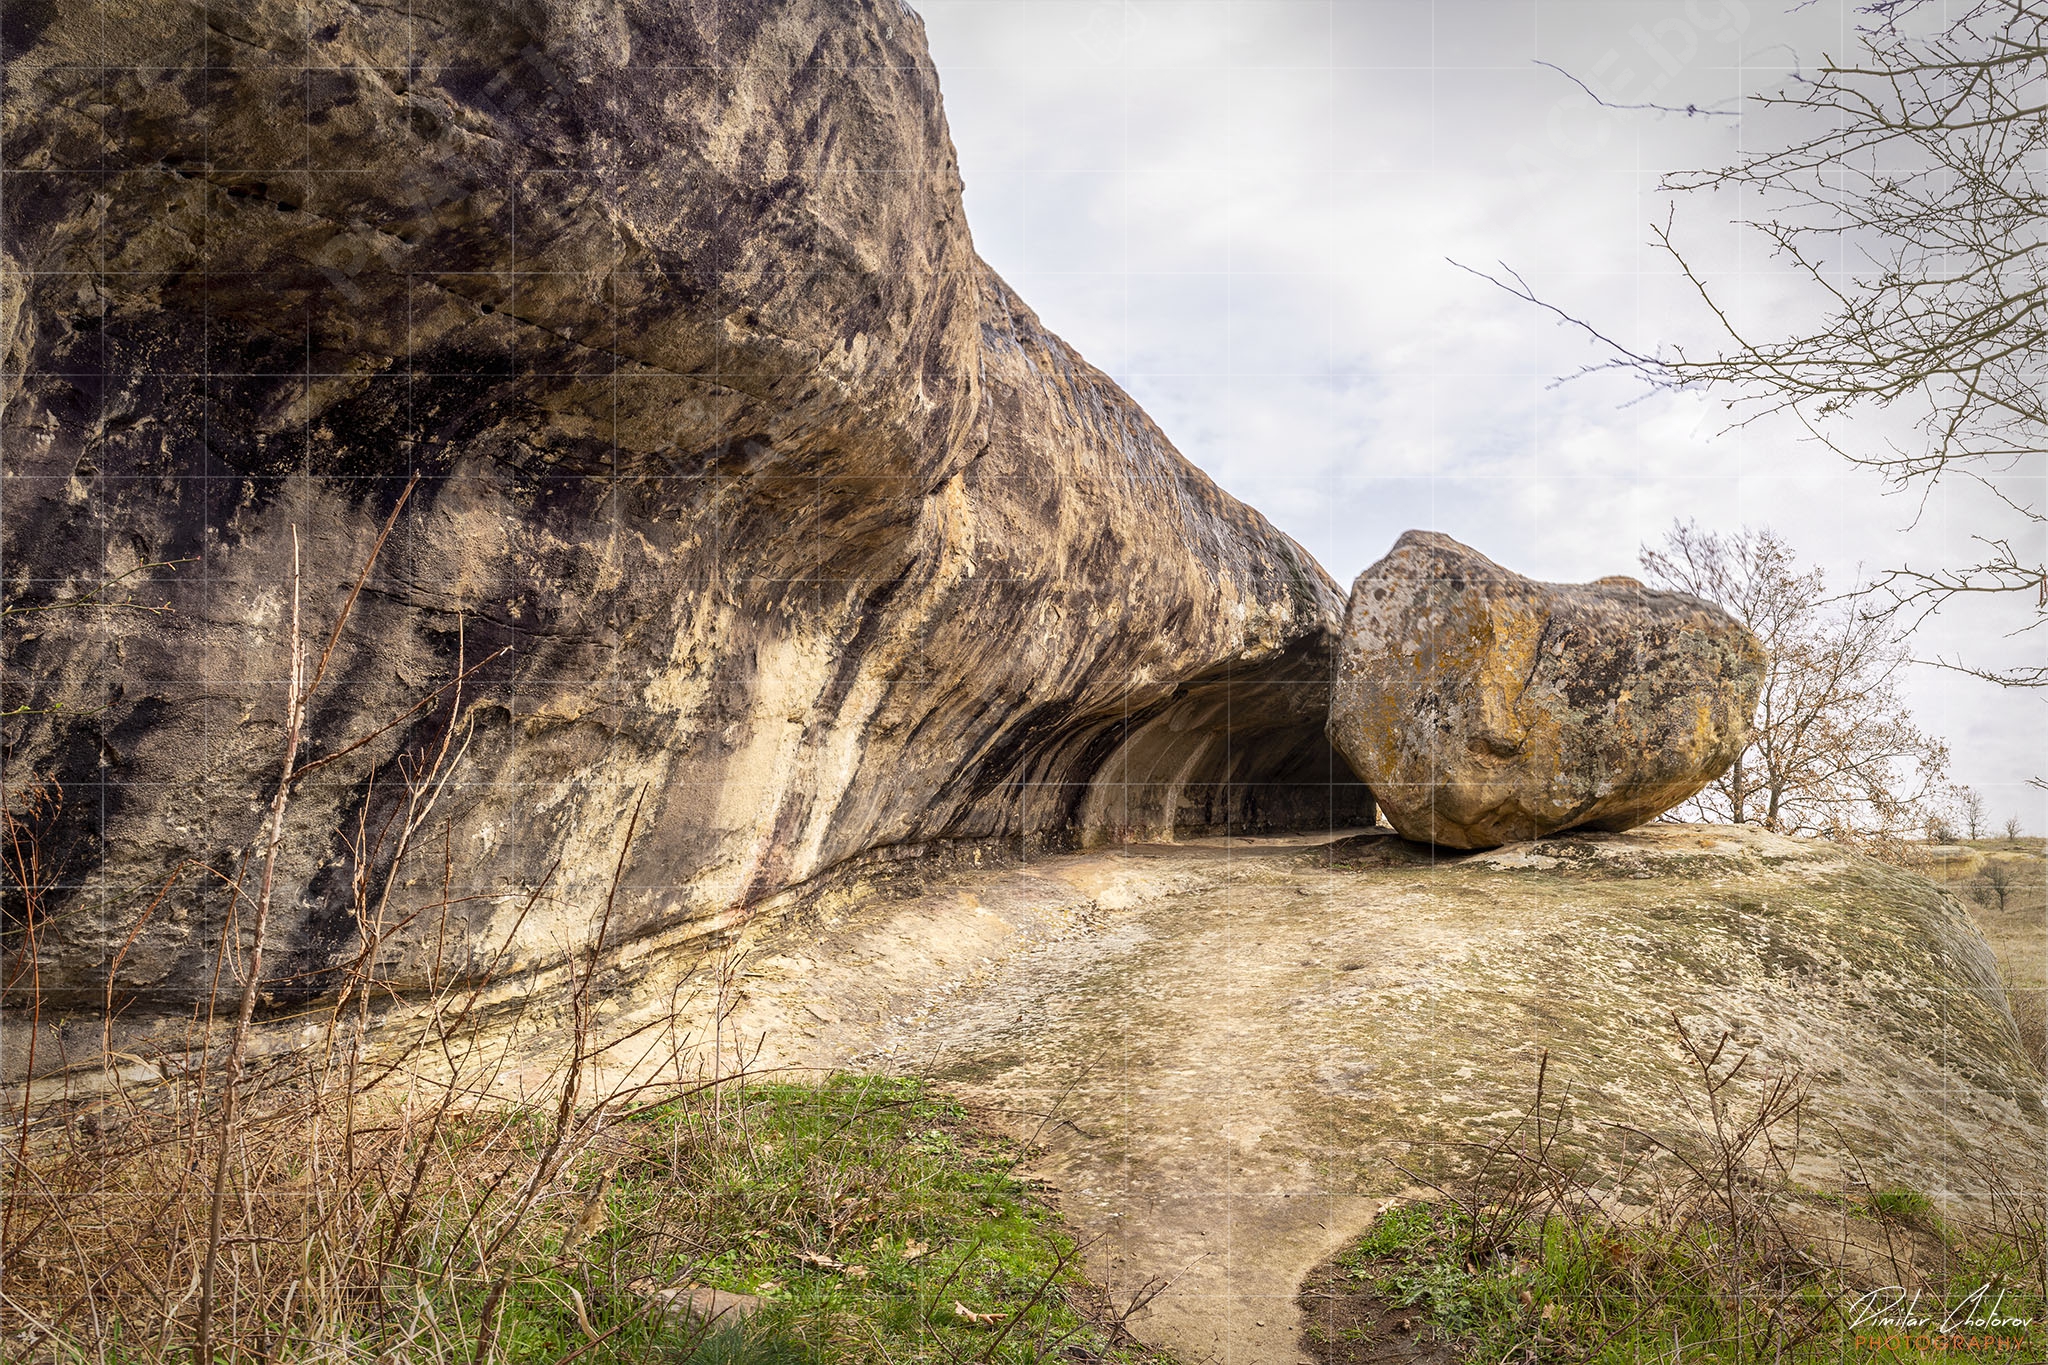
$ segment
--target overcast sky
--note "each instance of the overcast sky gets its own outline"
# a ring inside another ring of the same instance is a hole
[[[1609,100],[1728,111],[1824,53],[1851,51],[1846,0],[1395,0],[917,0],[939,69],[977,247],[1053,328],[1131,391],[1193,461],[1300,541],[1345,585],[1409,527],[1444,530],[1521,573],[1563,581],[1636,571],[1636,548],[1685,516],[1717,531],[1770,524],[1845,587],[1862,570],[1960,560],[1993,512],[1965,489],[1937,491],[1912,531],[1916,506],[1780,423],[1727,432],[1727,413],[1704,398],[1649,395],[1619,376],[1552,384],[1600,354],[1572,330],[1449,263],[1515,268],[1541,293],[1643,348],[1700,334],[1700,308],[1650,238],[1672,204],[1656,187],[1664,170],[1725,163],[1758,119],[1604,110],[1558,66]],[[1994,815],[2043,830],[2044,800],[2025,780],[2048,770],[2048,700],[1925,669],[1909,683],[1918,719],[1954,747],[1954,776],[1982,790]],[[1759,316],[1793,317],[1805,299],[1714,203],[1679,201],[1677,229],[1694,261]],[[2009,608],[1968,618],[1954,612],[1923,631],[1918,650],[1996,664],[2039,656],[2048,638],[2000,639],[2027,618]]]

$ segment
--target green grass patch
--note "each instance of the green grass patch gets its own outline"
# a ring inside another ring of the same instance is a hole
[[[1674,1227],[1620,1226],[1590,1214],[1536,1216],[1516,1225],[1497,1253],[1481,1262],[1470,1257],[1474,1226],[1465,1210],[1446,1202],[1404,1205],[1383,1213],[1365,1234],[1310,1279],[1303,1297],[1312,1346],[1327,1365],[1368,1360],[1440,1358],[1474,1362],[1573,1361],[1617,1365],[1688,1361],[1713,1362],[1970,1361],[1994,1365],[2039,1361],[2045,1343],[2043,1302],[2002,1273],[1997,1258],[1958,1249],[1957,1269],[1947,1283],[1913,1292],[1849,1282],[1842,1273],[1747,1230],[1742,1238],[1703,1219]],[[1893,1191],[1869,1200],[1872,1216],[1931,1221],[1932,1208],[1922,1195]]]
[[[1932,1226],[1935,1215],[1934,1204],[1925,1195],[1913,1190],[1901,1188],[1881,1191],[1871,1195],[1868,1202],[1872,1213],[1899,1222],[1922,1226]]]
[[[839,1077],[817,1086],[750,1082],[663,1106],[616,1129],[582,1167],[577,1194],[522,1253],[531,1267],[508,1297],[501,1359],[550,1363],[589,1343],[574,1309],[579,1296],[592,1332],[610,1335],[579,1358],[700,1365],[834,1365],[839,1362],[1034,1362],[1049,1359],[1136,1362],[1161,1358],[1112,1341],[1082,1310],[1089,1297],[1074,1245],[1054,1212],[1016,1175],[1017,1147],[976,1127],[962,1107],[909,1078]],[[757,1297],[763,1305],[744,1327],[707,1338],[677,1325],[630,1321],[651,1287],[698,1285]],[[596,1228],[586,1237],[571,1231],[579,1220]]]
[[[840,1076],[814,1085],[752,1079],[674,1089],[635,1108],[630,1095],[572,1108],[458,1101],[489,1086],[395,1081],[389,1092],[320,1084],[317,1065],[268,1086],[265,1114],[236,1128],[229,1230],[217,1258],[219,1292],[211,1365],[357,1360],[426,1365],[807,1365],[1158,1361],[1122,1333],[1054,1209],[1017,1173],[1022,1150],[916,1079]],[[195,1359],[193,1295],[208,1222],[209,1129],[185,1122],[182,1109],[133,1107],[110,1132],[48,1124],[29,1152],[35,1180],[9,1189],[8,1323],[0,1326],[0,1355],[79,1365],[151,1365]],[[753,1299],[743,1324],[726,1317],[714,1332],[680,1310],[711,1290]]]

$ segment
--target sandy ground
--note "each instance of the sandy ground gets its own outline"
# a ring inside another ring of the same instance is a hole
[[[941,878],[912,895],[754,932],[731,978],[719,1045],[754,1067],[899,1069],[937,1078],[1039,1148],[1034,1166],[1087,1246],[1088,1269],[1121,1299],[1169,1281],[1134,1327],[1192,1364],[1303,1361],[1293,1296],[1302,1276],[1424,1172],[1528,1105],[1538,1054],[1547,1051],[1586,1133],[1625,1118],[1686,1141],[1699,1119],[1671,1021],[1754,1052],[1753,1074],[1796,1069],[1856,1160],[1817,1149],[1802,1158],[1801,1178],[1824,1188],[1858,1175],[1942,1193],[1974,1152],[2020,1156],[2041,1149],[2039,1086],[1995,997],[1992,956],[1959,905],[1925,882],[1815,846],[1745,831],[1660,825],[1626,835],[1560,840],[1450,861],[1384,836],[1206,842],[1077,854]]]

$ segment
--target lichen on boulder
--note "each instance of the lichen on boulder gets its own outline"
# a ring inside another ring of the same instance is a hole
[[[1357,579],[1350,597],[1328,730],[1332,743],[1371,788],[1393,827],[1407,838],[1462,848],[1484,848],[1580,827],[1616,832],[1647,821],[1686,800],[1727,769],[1745,746],[1764,671],[1764,652],[1751,633],[1719,607],[1689,595],[1652,590],[1624,576],[1583,584],[1547,584],[1514,573],[1445,535],[1412,530]]]

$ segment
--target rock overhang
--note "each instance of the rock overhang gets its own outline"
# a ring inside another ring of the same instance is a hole
[[[1118,386],[1059,341],[974,253],[922,25],[897,6],[804,0],[683,10],[628,4],[594,27],[575,3],[450,0],[416,33],[382,10],[307,25],[298,6],[259,0],[228,15],[225,40],[178,7],[135,5],[119,25],[61,1],[21,43],[5,110],[12,169],[29,173],[8,218],[6,557],[17,601],[42,606],[114,579],[169,609],[105,621],[54,611],[8,641],[11,758],[68,798],[46,836],[66,905],[51,932],[50,998],[177,1007],[203,992],[228,914],[219,888],[255,843],[276,776],[292,556],[313,630],[333,620],[407,482],[417,476],[313,703],[309,752],[346,750],[295,789],[274,911],[278,1002],[321,996],[357,966],[398,987],[426,980],[425,921],[456,935],[455,962],[552,960],[581,935],[621,867],[618,935],[707,932],[862,858],[957,841],[1050,845],[1369,820],[1370,798],[1321,735],[1342,594],[1307,553],[1192,467]],[[404,827],[409,783],[453,735],[435,846],[358,834]],[[366,960],[359,869],[411,897]],[[621,865],[618,840],[636,808],[639,836]],[[103,98],[124,115],[87,136]]]

